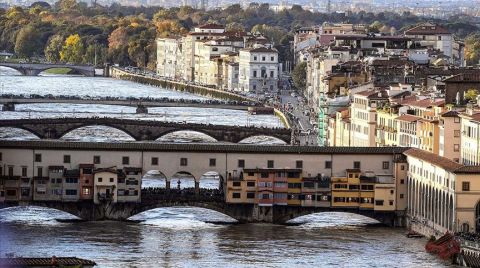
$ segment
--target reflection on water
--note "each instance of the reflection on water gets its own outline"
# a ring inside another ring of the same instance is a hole
[[[379,227],[370,227],[365,224],[371,221],[353,214],[329,213],[314,215],[308,223],[298,226],[283,226],[264,224],[216,225],[203,222],[222,219],[229,220],[225,216],[209,210],[194,208],[165,208],[148,211],[131,218],[142,222],[87,222],[65,223],[57,222],[53,219],[66,215],[50,209],[32,208],[0,210],[0,255],[12,252],[25,256],[49,256],[53,255],[76,256],[95,260],[102,267],[203,267],[207,266],[226,267],[338,267],[438,267],[447,265],[424,251],[424,239],[409,239],[405,237],[404,230]]]

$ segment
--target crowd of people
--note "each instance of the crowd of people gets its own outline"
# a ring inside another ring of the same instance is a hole
[[[185,199],[190,200],[195,200],[202,199],[200,200],[220,201],[224,201],[224,194],[222,190],[216,189],[208,189],[202,188],[198,189],[198,195],[196,192],[195,188],[191,187],[180,189],[178,187],[169,189],[158,187],[149,187],[142,189],[142,199],[169,200],[180,201]]]

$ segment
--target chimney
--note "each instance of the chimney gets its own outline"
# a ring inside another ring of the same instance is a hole
[[[472,116],[474,112],[474,109],[473,104],[474,103],[470,102],[468,104],[467,102],[466,111],[467,115]]]

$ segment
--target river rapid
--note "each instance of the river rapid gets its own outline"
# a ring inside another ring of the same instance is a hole
[[[75,256],[96,261],[99,267],[355,267],[441,267],[449,265],[424,251],[425,239],[409,239],[405,237],[405,230],[373,226],[374,220],[353,214],[337,213],[325,213],[306,216],[294,220],[295,225],[285,226],[262,224],[232,224],[233,219],[213,211],[199,208],[167,208],[151,210],[135,216],[128,222],[61,222],[56,219],[71,219],[75,217],[56,210],[34,207],[18,207],[0,210],[0,258],[10,253],[27,257]],[[17,105],[15,112],[0,112],[0,118],[43,118],[69,116],[83,117],[90,116],[106,116],[170,121],[206,123],[230,125],[251,125],[281,127],[280,121],[275,116],[249,116],[247,112],[218,109],[182,108],[151,108],[149,115],[137,115],[132,107],[100,105],[32,104],[28,105]],[[0,94],[25,94],[87,96],[195,98],[204,99],[193,95],[106,78],[88,78],[72,76],[55,76],[23,77],[10,70],[0,69]],[[131,137],[117,130],[98,126],[75,130],[62,139],[78,141],[132,141]],[[183,132],[163,138],[157,142],[215,142],[212,138],[189,132]],[[0,138],[17,140],[36,139],[34,135],[18,130],[0,127]],[[143,187],[164,187],[164,181],[155,174],[148,174],[143,183]],[[205,188],[218,188],[218,180],[213,177],[201,179],[200,187]],[[279,141],[261,137],[246,142],[275,144]],[[194,181],[180,177],[182,187],[192,187]],[[208,222],[226,222],[221,224]]]

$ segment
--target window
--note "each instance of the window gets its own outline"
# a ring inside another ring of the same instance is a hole
[[[209,166],[211,167],[215,167],[216,165],[216,159],[212,158],[213,159],[209,159]]]
[[[241,194],[239,193],[234,192],[233,194],[232,192],[232,198],[239,199],[237,198],[241,198]]]
[[[383,200],[375,200],[375,205],[378,206],[383,206],[384,202]]]
[[[247,187],[255,187],[255,182],[253,181],[247,181]]]
[[[129,165],[129,157],[128,156],[124,156],[123,158],[122,156],[122,164],[125,165]]]
[[[274,168],[274,161],[272,160],[268,160],[267,163],[267,168]]]
[[[63,158],[63,163],[71,163],[71,156],[69,155],[64,155]]]
[[[261,199],[270,199],[270,195],[268,194],[261,194]]]
[[[460,151],[459,147],[460,148],[459,144],[454,144],[454,150],[455,152],[459,152]]]
[[[262,58],[262,61],[265,61],[266,59],[266,57],[264,55]]]
[[[268,172],[261,172],[260,176],[262,177],[260,178],[268,178],[269,176]]]
[[[41,162],[42,160],[42,155],[40,154],[35,154],[35,162]]]
[[[239,181],[234,181],[233,184],[234,187],[240,187],[241,186],[241,182]]]
[[[65,192],[66,195],[77,195],[77,190],[75,189],[66,189]]]
[[[180,161],[180,166],[187,166],[188,162],[188,159],[186,158],[181,158]]]
[[[462,182],[462,191],[470,191],[470,182]]]
[[[360,161],[354,161],[353,166],[354,169],[360,169],[361,165],[360,166]]]
[[[62,182],[62,178],[57,178],[56,181],[57,184],[61,184]]]
[[[347,184],[334,184],[334,189],[345,189],[349,188],[347,186]]]
[[[94,164],[100,164],[101,161],[100,156],[94,156],[93,159]]]
[[[102,182],[103,180],[102,176],[101,178],[100,176],[98,179],[98,182]]]
[[[74,184],[78,183],[78,178],[65,178],[65,182],[68,183],[76,183]]]
[[[244,168],[245,166],[245,160],[241,159],[239,159],[238,162],[238,167],[240,168]]]
[[[384,161],[382,164],[382,168],[385,169],[389,169],[389,162],[388,161]]]
[[[51,184],[55,184],[55,180],[56,181],[53,177],[51,180]]]
[[[125,183],[125,178],[121,177],[117,179],[118,183]]]
[[[3,161],[3,155],[0,151],[0,161]]]
[[[26,177],[27,175],[27,167],[22,167],[22,177]]]
[[[392,206],[393,206],[394,201],[393,200],[389,200],[389,205]]]
[[[253,77],[257,77],[257,71],[253,71]]]
[[[109,180],[110,182],[114,182],[114,178],[110,178]]]
[[[390,194],[394,194],[394,190],[390,190]]]
[[[83,187],[82,192],[83,195],[90,195],[90,188],[86,187]]]
[[[255,193],[253,192],[247,192],[247,199],[254,199],[255,197]]]
[[[257,56],[254,56],[254,61],[258,60],[257,59]]]
[[[454,123],[460,123],[461,119],[460,121],[460,117],[454,117]]]
[[[403,199],[404,198],[404,194],[400,194],[400,198]]]
[[[301,160],[297,160],[296,163],[296,168],[298,169],[302,169],[303,167],[303,161]]]
[[[42,177],[43,173],[43,168],[41,167],[37,167],[37,175],[38,177]]]
[[[273,55],[271,58],[271,61],[275,61],[273,60],[275,59]]]
[[[404,179],[401,179],[400,182],[400,184],[404,184],[405,183]]]
[[[331,169],[332,167],[332,162],[330,161],[325,161],[325,169]]]
[[[402,171],[405,170],[405,166],[403,165],[401,165],[401,169]]]
[[[454,130],[454,137],[460,137],[460,130]]]
[[[158,157],[152,157],[151,160],[151,165],[158,165]]]

